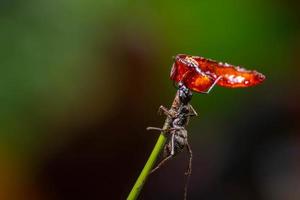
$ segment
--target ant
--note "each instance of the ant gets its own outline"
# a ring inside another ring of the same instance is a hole
[[[184,193],[184,200],[187,196],[187,189],[188,181],[190,177],[192,170],[192,150],[190,145],[188,141],[188,135],[187,131],[185,127],[186,127],[189,121],[190,117],[197,116],[198,115],[194,108],[189,103],[192,97],[192,92],[184,83],[180,82],[178,84],[178,88],[179,106],[177,110],[170,109],[170,110],[163,106],[159,106],[159,113],[163,112],[167,117],[171,119],[168,128],[147,127],[147,130],[154,130],[162,132],[167,135],[168,139],[167,143],[164,147],[163,157],[165,158],[149,173],[151,174],[157,170],[162,166],[170,159],[175,156],[179,153],[183,151],[184,148],[187,148],[189,155],[189,161],[188,168],[185,174],[187,176]],[[222,77],[218,77],[210,87],[207,91],[200,93],[208,94],[218,81]]]
[[[170,125],[168,129],[163,129],[155,127],[147,127],[147,130],[156,130],[168,134],[168,141],[164,148],[164,152],[163,154],[165,158],[150,172],[152,173],[161,167],[167,161],[171,158],[175,156],[180,153],[186,146],[190,155],[190,163],[188,169],[187,174],[191,174],[191,169],[192,151],[187,139],[187,131],[185,128],[188,123],[191,116],[196,116],[198,115],[194,109],[189,103],[192,97],[192,93],[183,83],[179,83],[179,96],[180,104],[177,112],[172,111],[163,106],[159,106],[159,113],[163,112],[166,116],[172,118]]]
[[[177,111],[172,110],[168,110],[166,107],[162,106],[159,107],[159,113],[163,112],[165,115],[171,119],[169,126],[170,128],[165,129],[154,127],[148,127],[147,130],[156,130],[165,133],[168,137],[168,141],[164,148],[164,152],[163,154],[164,158],[150,173],[154,172],[167,162],[170,159],[175,156],[179,153],[185,148],[187,148],[189,155],[189,163],[187,171],[185,174],[189,178],[191,174],[192,168],[192,151],[188,141],[188,136],[186,128],[185,128],[189,121],[190,117],[199,115],[189,103],[192,97],[192,93],[183,83],[179,83],[178,95],[179,99],[179,107]],[[185,196],[186,198],[187,183],[185,189]]]

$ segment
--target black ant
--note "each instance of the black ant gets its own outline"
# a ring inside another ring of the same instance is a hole
[[[187,190],[188,180],[191,174],[192,170],[192,150],[190,145],[188,141],[188,135],[187,131],[185,127],[186,127],[189,121],[190,117],[194,116],[198,116],[197,112],[194,109],[189,103],[192,97],[192,93],[190,89],[181,82],[178,82],[178,89],[179,105],[177,110],[171,109],[169,111],[166,107],[162,106],[159,107],[159,113],[163,112],[170,119],[167,128],[147,127],[147,130],[156,130],[164,133],[168,137],[168,141],[164,147],[163,157],[165,158],[150,172],[150,174],[156,171],[170,159],[175,156],[179,153],[185,148],[187,148],[189,155],[189,161],[188,168],[185,174],[187,176],[187,180],[185,185],[184,196],[185,200],[187,196]],[[200,93],[208,94],[218,81],[219,81],[221,77],[220,75],[208,89],[207,91]]]
[[[168,138],[167,144],[164,147],[164,154],[163,152],[164,159],[150,172],[152,173],[154,172],[167,162],[170,159],[175,156],[179,153],[185,148],[187,148],[189,155],[189,163],[187,172],[184,174],[188,176],[187,179],[190,177],[192,169],[192,151],[188,141],[188,134],[186,128],[185,128],[189,121],[190,117],[198,115],[194,109],[189,103],[192,97],[192,93],[183,83],[179,83],[178,86],[179,106],[177,111],[169,110],[163,106],[159,106],[159,112],[163,112],[165,115],[171,119],[168,129],[164,129],[153,127],[148,127],[147,130],[156,130],[165,133]],[[185,198],[186,200],[187,184],[186,182],[185,191]]]

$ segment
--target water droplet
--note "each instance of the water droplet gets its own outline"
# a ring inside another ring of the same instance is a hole
[[[224,66],[226,67],[230,67],[230,64],[229,64],[225,62]]]

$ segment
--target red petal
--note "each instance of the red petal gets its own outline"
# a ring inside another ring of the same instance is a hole
[[[241,68],[230,64],[218,62],[213,60],[201,57],[195,56],[191,56],[180,54],[175,57],[175,62],[172,67],[170,78],[176,82],[183,82],[192,90],[199,92],[205,92],[209,87],[213,85],[214,81],[221,76],[220,80],[217,83],[217,85],[230,88],[247,87],[256,85],[260,83],[265,79],[264,75],[256,71],[252,71]]]

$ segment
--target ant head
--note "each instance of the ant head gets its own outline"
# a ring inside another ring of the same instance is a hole
[[[192,97],[192,92],[181,82],[180,81],[178,85],[179,89],[179,95],[180,101],[184,104],[188,104]]]

